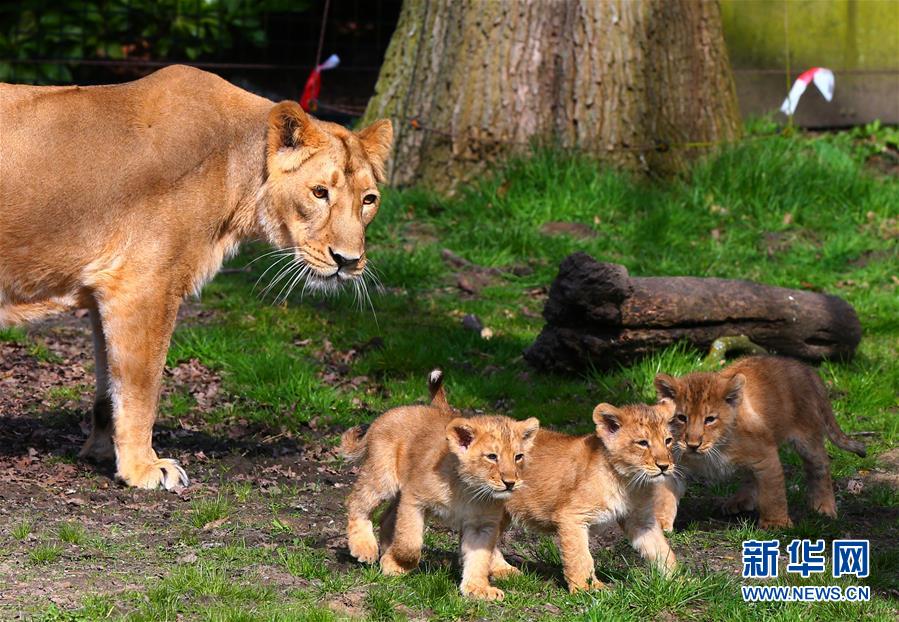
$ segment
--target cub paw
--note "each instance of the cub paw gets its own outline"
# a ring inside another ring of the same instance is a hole
[[[499,579],[504,579],[523,574],[519,569],[509,564],[502,566],[492,567],[489,573],[491,577]]]
[[[126,484],[130,486],[147,489],[153,489],[162,488],[169,491],[178,491],[189,484],[189,480],[185,470],[173,459],[158,459],[150,463],[133,465],[127,469],[121,468],[117,476]]]
[[[666,532],[674,532],[674,517],[664,516],[657,517],[657,521],[661,529]]]
[[[759,520],[759,528],[766,529],[789,528],[793,526],[792,520],[788,517],[761,517]]]
[[[833,518],[837,518],[837,512],[835,504],[833,500],[826,500],[813,504],[813,510],[820,514]]]
[[[568,586],[569,588],[569,592],[573,594],[582,591],[593,591],[606,589],[607,585],[598,579],[594,577],[586,581],[578,583],[574,582],[569,582]]]
[[[754,498],[738,493],[736,493],[722,502],[720,506],[722,512],[726,515],[733,515],[747,512],[751,512],[755,510],[757,505]]]
[[[380,558],[380,565],[382,574],[389,576],[397,576],[405,574],[417,566],[417,562],[414,564],[405,564],[398,561],[390,554],[386,553]]]
[[[498,600],[500,601],[504,599],[504,592],[500,589],[485,583],[463,583],[460,588],[462,594],[468,597],[484,600]]]
[[[372,535],[368,538],[360,537],[349,540],[349,550],[352,557],[363,563],[372,564],[378,562],[378,555],[379,551],[377,542]]]

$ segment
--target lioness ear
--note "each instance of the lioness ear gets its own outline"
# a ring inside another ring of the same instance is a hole
[[[535,436],[541,424],[537,418],[532,417],[528,419],[517,423],[517,425],[524,441],[529,441]]]
[[[269,113],[268,120],[267,153],[269,157],[273,156],[281,149],[297,149],[301,147],[319,148],[325,145],[325,138],[306,113],[296,101],[282,101],[274,106]]]
[[[601,403],[593,410],[593,420],[596,425],[596,432],[601,437],[606,437],[615,433],[619,430],[622,424],[621,419],[621,411],[613,405],[605,403]]]
[[[474,441],[476,435],[474,427],[465,418],[454,418],[447,426],[446,431],[446,435],[451,450],[458,454],[465,453]]]
[[[676,395],[678,383],[676,379],[666,374],[658,374],[655,378],[654,383],[657,393],[660,398],[667,398],[674,399]]]
[[[392,122],[388,119],[380,119],[357,133],[357,135],[371,162],[377,182],[383,182],[385,178],[385,165],[392,149],[393,137]]]
[[[730,406],[734,407],[740,404],[742,400],[742,392],[745,382],[745,376],[738,373],[729,380],[726,389],[725,400]]]

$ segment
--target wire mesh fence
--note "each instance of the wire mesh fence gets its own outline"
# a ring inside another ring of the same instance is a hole
[[[0,81],[35,84],[93,84],[121,82],[138,78],[163,66],[176,63],[187,63],[219,74],[245,88],[274,99],[296,98],[314,62],[321,34],[325,54],[337,53],[341,58],[340,68],[326,75],[322,98],[347,109],[358,109],[370,95],[399,13],[401,0],[267,0],[21,0],[15,3],[0,3]]]

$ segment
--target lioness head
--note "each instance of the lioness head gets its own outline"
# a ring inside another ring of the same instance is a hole
[[[257,218],[270,243],[291,253],[298,282],[303,279],[313,288],[332,289],[344,281],[357,278],[363,274],[367,261],[365,250],[365,230],[378,211],[381,198],[376,184],[384,180],[384,167],[392,145],[393,133],[390,120],[381,120],[356,133],[338,125],[314,119],[305,113],[296,102],[284,101],[274,106],[268,116],[266,164],[267,176],[264,187],[265,201],[261,202]]]
[[[705,454],[727,437],[736,417],[741,400],[745,378],[743,374],[730,375],[702,372],[689,374],[678,379],[665,374],[657,375],[654,382],[658,396],[672,400],[676,403],[676,417],[685,427],[683,442],[688,455],[696,453]]]
[[[670,399],[654,405],[637,404],[618,407],[605,403],[600,404],[594,409],[593,420],[596,426],[596,433],[606,447],[611,463],[618,473],[628,478],[644,481],[673,475],[675,468],[675,452],[678,424],[674,417],[675,405]]]
[[[458,472],[460,479],[473,489],[475,498],[490,498],[507,499],[521,483],[521,473],[527,455],[533,444],[534,437],[539,428],[539,421],[534,417],[520,422],[504,416],[478,416],[470,418],[455,418],[446,426],[446,436],[450,450],[458,457]]]

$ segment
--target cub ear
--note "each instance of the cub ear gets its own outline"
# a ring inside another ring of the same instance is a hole
[[[534,417],[532,417],[523,421],[517,422],[518,429],[524,441],[531,441],[534,437],[539,429],[540,423],[538,419]]]
[[[315,127],[311,117],[295,101],[282,101],[274,106],[270,111],[268,117],[267,155],[272,158],[280,149],[296,149],[302,147],[318,148],[324,146],[325,138],[319,129]]]
[[[745,376],[739,373],[730,378],[726,387],[725,400],[730,406],[735,407],[739,405],[742,401],[743,388],[745,384]]]
[[[673,417],[676,410],[676,405],[672,398],[666,397],[662,397],[656,406],[657,411],[661,413],[665,417],[669,419]]]
[[[357,133],[358,137],[372,164],[377,182],[383,182],[385,178],[385,165],[392,149],[393,137],[393,131],[392,122],[388,119],[380,119]]]
[[[620,410],[611,404],[601,403],[593,410],[593,420],[596,425],[596,429],[597,435],[604,438],[613,435],[621,428],[622,422],[622,414]]]
[[[461,418],[454,418],[447,426],[446,431],[446,435],[450,448],[454,453],[461,454],[466,452],[474,441],[476,436],[475,429],[467,419]]]
[[[666,398],[675,399],[679,382],[672,376],[665,374],[658,374],[654,380],[654,384],[657,394],[660,398]]]

